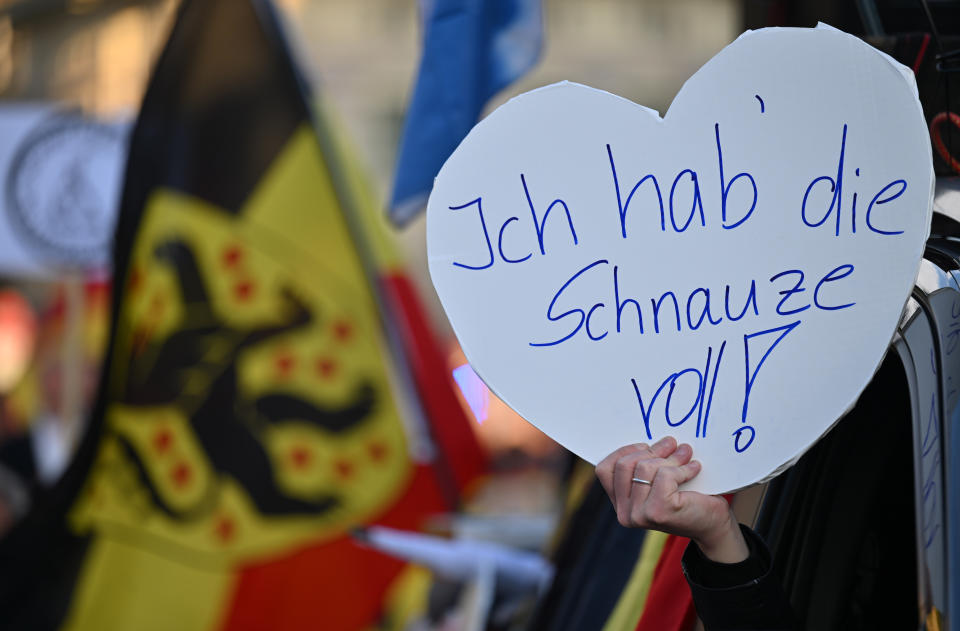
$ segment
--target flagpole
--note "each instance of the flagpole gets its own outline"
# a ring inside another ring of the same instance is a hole
[[[61,348],[60,375],[61,385],[60,408],[57,412],[60,425],[57,429],[61,432],[71,450],[79,433],[83,404],[83,351],[84,291],[84,281],[82,275],[76,272],[69,272],[64,279],[64,302],[63,343]]]
[[[415,421],[425,429],[431,440],[431,450],[440,468],[446,475],[438,476],[438,484],[451,510],[456,510],[460,504],[459,496],[454,479],[453,469],[435,437],[420,400],[416,386],[408,370],[401,369],[404,365],[410,366],[402,339],[395,323],[387,314],[398,312],[399,307],[393,304],[388,292],[384,291],[375,267],[373,255],[359,222],[360,211],[337,159],[339,152],[323,111],[309,98],[310,90],[298,72],[292,53],[284,37],[281,23],[269,0],[251,0],[261,17],[277,37],[276,45],[286,57],[295,82],[299,86],[304,102],[313,106],[307,108],[307,117],[311,121],[321,155],[330,157],[321,161],[328,174],[334,194],[342,209],[347,228],[353,239],[376,305],[380,322],[389,350],[387,361],[405,393]]]
[[[400,307],[384,289],[383,284],[376,272],[373,255],[358,222],[359,212],[352,195],[345,184],[346,178],[336,159],[323,161],[331,180],[335,195],[343,208],[348,229],[352,235],[371,286],[371,291],[377,304],[380,323],[390,351],[388,361],[391,365],[402,390],[407,394],[407,403],[414,420],[430,438],[432,455],[444,475],[437,476],[439,486],[451,510],[459,509],[460,501],[451,464],[434,436],[415,383],[408,368],[411,364],[396,322],[389,314],[400,313]],[[321,153],[326,156],[337,156],[336,144],[329,129],[325,114],[321,108],[314,108],[312,119]]]

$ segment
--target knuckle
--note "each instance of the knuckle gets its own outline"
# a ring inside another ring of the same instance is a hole
[[[656,469],[654,480],[659,479],[661,485],[667,482],[674,477],[675,473],[678,469],[674,466],[668,463],[664,463]]]
[[[636,456],[627,456],[617,460],[615,474],[623,475],[629,473],[632,475],[636,465]]]
[[[596,469],[598,472],[604,469],[612,469],[613,464],[616,460],[617,452],[615,452],[608,455],[604,458],[596,465]]]
[[[668,512],[662,502],[658,501],[652,501],[647,503],[644,512],[644,519],[650,524],[655,527],[661,527],[666,524],[668,517]]]
[[[633,473],[634,477],[638,477],[652,482],[652,476],[655,475],[656,471],[649,461],[643,460],[634,464]]]
[[[619,459],[637,452],[640,446],[635,444],[629,444],[631,445],[626,445],[616,450],[613,455],[618,459]]]
[[[612,468],[605,460],[595,467],[595,472],[596,476],[602,480],[608,475]]]
[[[665,478],[675,478],[679,474],[681,470],[678,465],[673,464],[669,463],[659,468],[658,473],[661,477]]]
[[[678,449],[664,459],[668,462],[670,466],[678,466],[682,460],[683,455]]]

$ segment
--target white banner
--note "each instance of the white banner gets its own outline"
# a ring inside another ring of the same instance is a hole
[[[915,279],[930,226],[933,173],[929,138],[911,71],[857,38],[828,27],[813,29],[768,29],[746,33],[712,59],[684,85],[665,117],[609,93],[570,83],[552,85],[512,99],[475,127],[440,171],[428,205],[428,248],[431,277],[468,359],[481,378],[517,412],[572,451],[594,463],[622,445],[673,436],[691,444],[704,469],[688,488],[711,493],[731,491],[765,479],[797,459],[853,405],[881,362]]]

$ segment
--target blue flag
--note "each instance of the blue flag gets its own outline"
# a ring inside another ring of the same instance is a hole
[[[389,214],[396,224],[403,225],[422,210],[441,166],[476,122],[486,102],[498,92],[529,70],[537,60],[542,44],[543,30],[540,0],[420,0],[425,26],[425,42],[417,82],[407,114],[400,147]]]

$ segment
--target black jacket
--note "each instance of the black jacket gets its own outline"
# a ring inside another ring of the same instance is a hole
[[[741,563],[727,564],[714,562],[706,558],[695,543],[691,542],[685,551],[682,562],[684,573],[690,586],[698,615],[708,631],[757,630],[780,631],[793,631],[797,628],[791,607],[773,570],[770,554],[764,542],[750,529],[741,525],[751,555]]]

